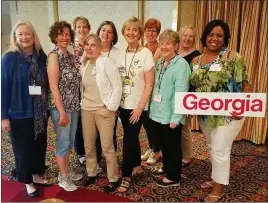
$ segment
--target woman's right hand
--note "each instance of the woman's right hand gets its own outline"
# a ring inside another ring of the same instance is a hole
[[[66,127],[69,122],[69,120],[68,116],[66,112],[62,112],[61,114],[60,112],[60,126],[65,127]]]
[[[3,119],[1,122],[2,127],[2,131],[5,132],[9,132],[10,130],[10,123],[9,119]]]

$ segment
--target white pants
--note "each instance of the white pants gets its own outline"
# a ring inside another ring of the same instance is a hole
[[[216,128],[212,129],[210,129],[206,128],[200,121],[200,126],[202,131],[205,136],[207,144],[211,147],[211,155],[210,155],[212,166],[212,174],[211,178],[216,182],[220,184],[228,185],[229,183],[230,167],[230,157],[232,144],[234,140],[239,133],[243,125],[245,118],[244,118],[240,120],[234,120],[230,123],[224,126],[220,126]]]

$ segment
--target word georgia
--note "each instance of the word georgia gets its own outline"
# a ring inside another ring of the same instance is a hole
[[[265,117],[266,97],[265,93],[188,93],[176,92],[175,109],[175,113],[180,114],[208,115],[225,115],[230,116],[232,112],[235,115],[239,116],[260,117]]]

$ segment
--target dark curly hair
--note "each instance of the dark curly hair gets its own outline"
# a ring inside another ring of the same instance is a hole
[[[99,37],[100,31],[101,30],[103,26],[108,25],[110,25],[112,29],[113,34],[113,38],[114,37],[112,41],[113,45],[115,45],[118,41],[118,37],[117,30],[113,22],[111,21],[104,21],[104,23],[103,21],[99,27],[98,26],[97,32],[96,32]]]
[[[206,39],[207,37],[215,27],[219,26],[223,29],[224,35],[224,46],[227,47],[228,47],[230,36],[230,30],[229,25],[225,22],[221,20],[217,19],[218,20],[213,20],[208,23],[205,28],[203,32],[200,40],[201,40],[203,47],[206,47]]]
[[[75,34],[71,27],[71,24],[67,23],[69,22],[63,21],[59,21],[55,22],[50,28],[49,31],[49,35],[50,39],[53,44],[57,44],[56,39],[60,31],[60,33],[62,33],[64,28],[68,28],[70,32],[71,40],[72,44],[74,42],[74,38]]]

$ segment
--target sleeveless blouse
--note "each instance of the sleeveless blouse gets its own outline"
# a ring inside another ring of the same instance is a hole
[[[59,77],[58,86],[62,99],[62,101],[65,112],[72,112],[79,111],[80,109],[80,97],[79,99],[80,91],[80,87],[81,77],[79,71],[79,69],[75,66],[74,55],[68,52],[68,56],[66,56],[61,52],[57,46],[49,53],[53,53],[57,54],[58,58],[59,68]],[[50,90],[49,91],[49,108],[51,109],[56,107],[53,101],[52,94]]]

